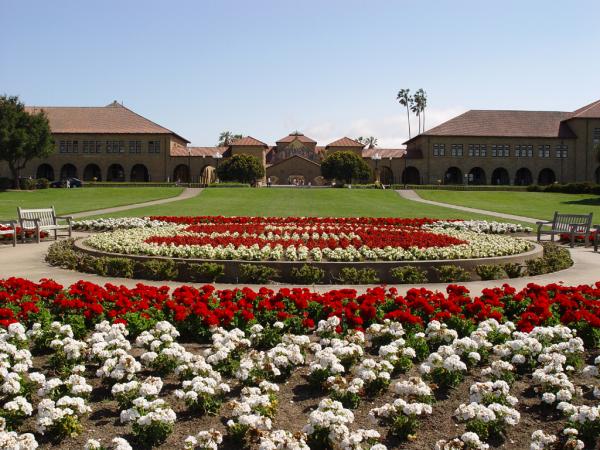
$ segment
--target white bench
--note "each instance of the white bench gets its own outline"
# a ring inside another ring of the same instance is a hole
[[[54,207],[49,208],[27,209],[18,207],[18,217],[21,230],[21,237],[24,241],[26,231],[34,231],[39,244],[42,231],[53,232],[55,240],[58,239],[58,230],[67,230],[69,238],[72,234],[72,217],[68,216],[57,216]],[[58,220],[63,220],[67,222],[60,224]]]
[[[585,215],[577,214],[562,214],[555,212],[553,219],[550,221],[540,221],[536,222],[538,227],[537,232],[537,240],[540,241],[542,233],[551,235],[551,241],[554,241],[554,235],[567,234],[570,238],[570,246],[573,247],[577,236],[583,237],[586,248],[590,242],[593,213]],[[544,230],[542,226],[547,225],[551,226],[550,230]]]
[[[0,235],[11,235],[11,233],[13,237],[12,242],[13,246],[16,246],[17,240],[17,236],[16,221],[10,220],[8,221],[4,220],[0,220],[0,226],[2,226],[2,228],[8,228],[6,229],[0,229]]]

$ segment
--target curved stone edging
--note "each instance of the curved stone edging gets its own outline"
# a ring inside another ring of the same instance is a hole
[[[523,264],[528,260],[543,257],[543,247],[536,243],[531,242],[533,249],[520,254],[496,257],[446,260],[383,261],[338,262],[290,261],[257,261],[235,260],[220,260],[185,258],[173,258],[161,256],[134,255],[106,252],[95,249],[85,244],[83,237],[75,240],[74,245],[76,249],[87,254],[98,257],[120,257],[142,262],[152,260],[172,260],[180,264],[192,264],[213,263],[222,264],[225,268],[225,274],[219,281],[238,283],[240,278],[240,264],[252,264],[271,267],[277,269],[282,277],[277,281],[286,282],[293,282],[291,275],[292,268],[302,266],[306,264],[324,269],[327,275],[323,281],[333,285],[341,270],[346,267],[353,267],[358,269],[369,268],[376,271],[381,283],[393,284],[397,281],[391,278],[390,269],[403,266],[414,266],[427,271],[427,276],[430,283],[439,282],[438,274],[434,269],[443,265],[455,265],[463,268],[474,274],[477,266],[485,264],[503,264],[512,263]]]

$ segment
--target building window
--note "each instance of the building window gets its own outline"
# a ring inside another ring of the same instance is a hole
[[[555,148],[556,152],[556,158],[567,158],[568,156],[568,145],[564,144],[557,144]]]
[[[469,156],[480,157],[478,156],[484,157],[486,156],[487,150],[487,145],[471,144],[469,146],[468,152],[469,150]]]
[[[106,141],[106,152],[109,153],[123,153],[124,151],[124,142],[122,141]]]
[[[510,155],[510,145],[502,144],[500,145],[492,145],[492,157],[509,157]]]
[[[141,153],[141,141],[129,141],[129,153]]]
[[[101,149],[101,142],[99,141],[83,141],[82,149],[83,153],[100,153]]]
[[[452,144],[451,147],[451,156],[463,156],[463,144]]]
[[[533,146],[531,145],[516,145],[515,148],[515,156],[518,157],[532,157],[533,155]]]
[[[65,141],[60,141],[59,144],[59,152],[62,153],[78,153],[79,148],[78,143],[78,141],[72,141],[69,140]]]
[[[549,158],[550,156],[550,145],[539,145],[538,148],[538,156],[541,158]]]
[[[592,139],[593,145],[597,145],[600,144],[600,128],[594,128],[592,134]]]
[[[148,153],[160,153],[160,141],[149,141],[148,144]]]

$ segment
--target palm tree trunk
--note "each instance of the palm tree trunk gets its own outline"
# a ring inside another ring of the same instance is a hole
[[[424,107],[422,111],[423,117],[423,132],[425,132],[425,109]]]
[[[408,125],[409,139],[411,139],[411,135],[410,118],[410,113],[408,103],[407,104],[406,108],[407,110],[407,117]]]

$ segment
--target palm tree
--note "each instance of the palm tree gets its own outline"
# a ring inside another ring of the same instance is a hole
[[[378,140],[377,138],[373,136],[368,136],[370,137],[365,138],[363,143],[370,149],[371,149],[377,146]]]
[[[410,109],[416,115],[418,119],[418,134],[422,133],[421,132],[421,102],[420,104],[421,99],[418,91],[417,91],[414,96],[412,105]]]
[[[408,123],[409,139],[411,138],[410,117],[410,109],[414,101],[410,94],[410,89],[401,89],[397,95],[397,99],[401,105],[405,106],[407,111],[407,119]]]
[[[219,142],[218,140],[217,146],[221,147],[225,147],[228,146],[233,139],[233,134],[229,131],[225,131],[220,133],[219,138]]]
[[[425,132],[425,111],[427,104],[427,95],[425,91],[421,88],[415,93],[415,98],[419,98],[420,113],[423,117],[422,122],[422,131]]]

